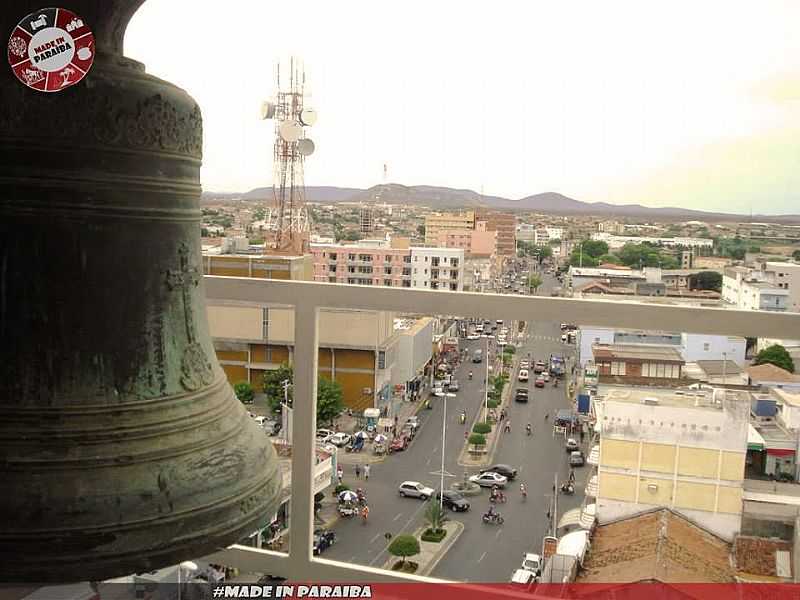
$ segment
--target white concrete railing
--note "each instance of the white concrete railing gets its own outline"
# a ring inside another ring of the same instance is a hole
[[[315,433],[318,327],[319,308],[351,308],[436,315],[450,315],[532,321],[567,322],[580,325],[613,326],[626,328],[800,340],[800,313],[778,313],[677,306],[639,304],[615,301],[454,292],[212,276],[205,276],[206,297],[215,305],[295,306],[295,373],[292,472],[290,554],[284,554],[239,546],[221,550],[212,557],[214,561],[247,571],[279,575],[296,581],[383,582],[402,581],[437,582],[442,580],[394,573],[374,568],[312,557],[313,511],[313,482],[315,474]]]

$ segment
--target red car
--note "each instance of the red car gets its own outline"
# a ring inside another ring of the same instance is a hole
[[[408,447],[409,443],[409,439],[405,436],[399,436],[394,439],[391,443],[388,449],[390,453],[404,450]]]
[[[545,386],[545,382],[544,378],[540,376],[535,381],[535,387],[539,388],[543,388]]]

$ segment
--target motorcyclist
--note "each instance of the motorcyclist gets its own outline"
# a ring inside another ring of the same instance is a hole
[[[527,435],[530,436],[532,433],[532,428],[530,423],[529,422],[526,426]]]
[[[468,379],[471,380],[473,379],[473,374],[471,370],[468,374]]]
[[[491,491],[490,495],[490,499],[493,500],[497,499],[499,493],[499,489],[497,485],[493,485]]]
[[[486,514],[490,519],[495,518],[497,514],[494,505],[490,505]]]
[[[525,498],[527,497],[527,489],[524,483],[520,483],[520,491],[524,499]]]

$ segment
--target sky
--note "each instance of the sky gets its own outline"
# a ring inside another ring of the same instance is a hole
[[[182,87],[200,103],[204,121],[203,189],[211,191],[243,191],[272,184],[273,122],[260,120],[259,106],[275,92],[275,63],[294,55],[304,60],[309,98],[319,117],[308,133],[317,150],[305,163],[305,184],[366,188],[384,182],[384,163],[390,183],[459,187],[514,199],[551,190],[580,200],[762,214],[800,213],[800,7],[798,0],[659,2],[612,0],[600,2],[554,2],[550,0],[448,0],[267,2],[263,0],[147,0],[131,21],[125,39],[125,55],[145,63],[148,72]]]

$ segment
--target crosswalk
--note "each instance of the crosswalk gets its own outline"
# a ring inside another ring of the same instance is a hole
[[[549,336],[537,335],[531,335],[528,339],[532,341],[534,340],[539,341],[545,341],[555,343],[564,343],[564,345],[569,345],[561,341],[560,337]]]

